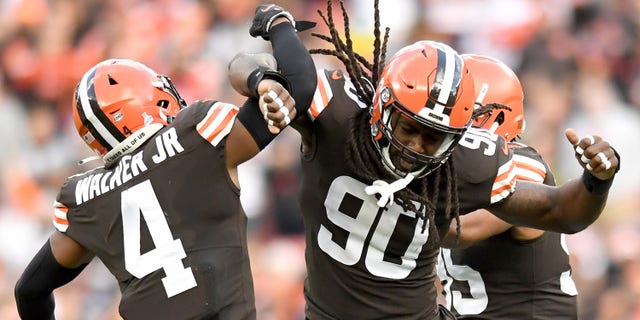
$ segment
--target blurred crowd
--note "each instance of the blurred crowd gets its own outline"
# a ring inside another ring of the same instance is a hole
[[[574,279],[578,287],[580,319],[640,319],[640,170],[633,167],[640,154],[640,4],[635,0],[380,0],[381,26],[390,28],[389,53],[417,40],[432,39],[446,42],[462,53],[486,54],[499,58],[516,70],[524,86],[527,126],[521,140],[536,148],[551,165],[559,184],[581,173],[563,131],[571,126],[581,135],[592,133],[606,137],[622,156],[621,168],[610,194],[609,201],[600,219],[586,230],[568,237]],[[52,204],[65,177],[98,165],[97,161],[78,166],[78,161],[92,155],[74,130],[71,113],[72,92],[79,78],[90,66],[106,58],[128,58],[137,60],[170,77],[188,103],[205,97],[240,104],[244,99],[232,90],[226,76],[228,62],[238,51],[255,52],[270,50],[268,43],[247,35],[257,0],[0,0],[0,261],[0,319],[18,319],[12,289],[24,267],[53,230],[51,222]],[[242,200],[250,220],[250,247],[259,320],[303,319],[304,244],[297,197],[299,177],[298,135],[288,129],[262,153],[241,167]],[[118,287],[99,261],[94,261],[76,281],[56,291],[58,319],[120,319],[117,313]],[[350,31],[357,51],[366,57],[372,50],[373,28],[373,0],[344,0],[350,17]],[[298,18],[319,22],[313,32],[328,34],[316,10],[326,8],[325,0],[275,0]],[[310,49],[330,46],[307,32],[300,34]],[[335,58],[314,55],[317,67],[341,67]],[[343,23],[338,4],[333,4],[339,26]]]

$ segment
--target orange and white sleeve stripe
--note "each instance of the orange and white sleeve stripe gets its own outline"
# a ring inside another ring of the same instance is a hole
[[[536,160],[526,156],[514,154],[513,160],[516,166],[516,180],[522,180],[529,181],[539,183],[543,183],[546,177],[547,173],[546,168],[543,164]]]
[[[69,223],[67,219],[67,215],[68,209],[65,205],[56,201],[54,203],[54,210],[52,220],[54,227],[59,231],[64,233],[68,229]]]
[[[516,168],[515,163],[512,159],[499,167],[498,172],[494,181],[491,193],[491,204],[498,202],[504,199],[510,195],[515,189],[516,177]]]
[[[332,91],[328,80],[324,70],[319,69],[317,72],[317,85],[311,105],[308,111],[308,115],[313,122],[325,108],[326,108],[333,96],[333,92]]]
[[[215,147],[230,132],[234,122],[234,120],[240,109],[236,105],[221,102],[217,102],[212,105],[204,118],[196,126],[198,133],[205,139]]]

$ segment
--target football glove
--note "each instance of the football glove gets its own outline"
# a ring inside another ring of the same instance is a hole
[[[296,22],[290,12],[279,6],[274,4],[262,4],[256,8],[254,17],[249,32],[252,37],[261,37],[265,40],[269,40],[269,36],[268,33],[274,20],[279,17],[285,17],[290,21],[296,31],[303,31],[314,27],[317,23],[308,21],[300,21]]]

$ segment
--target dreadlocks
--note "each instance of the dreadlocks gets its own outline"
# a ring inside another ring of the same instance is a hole
[[[330,36],[312,33],[313,36],[333,44],[335,49],[312,49],[308,51],[312,54],[320,54],[334,56],[343,63],[361,101],[371,106],[378,80],[385,65],[387,46],[390,28],[386,28],[382,40],[380,29],[379,0],[374,0],[374,41],[373,62],[369,62],[363,57],[353,51],[353,44],[350,36],[349,19],[342,0],[339,0],[344,22],[344,41],[340,36],[333,19],[332,0],[327,0],[326,17],[320,9],[318,13],[329,29]],[[426,178],[415,180],[408,187],[398,191],[394,201],[400,205],[406,211],[412,211],[419,217],[424,218],[423,231],[426,226],[426,220],[435,229],[435,221],[436,205],[440,201],[444,202],[445,221],[456,218],[458,235],[460,231],[458,194],[453,161],[447,161],[435,171],[428,175],[431,179]],[[384,167],[381,161],[371,164],[371,159],[375,159],[380,157],[371,140],[370,110],[364,109],[354,116],[347,154],[348,164],[354,172],[358,173],[361,178],[372,181],[382,178],[389,181],[394,178]],[[440,188],[445,188],[445,194],[440,195]]]
[[[488,103],[490,104],[486,104],[482,105],[474,110],[472,115],[472,119],[475,120],[479,119],[481,116],[485,115],[490,114],[495,110],[506,110],[510,111],[513,109],[508,106],[502,104],[496,103]]]
[[[312,35],[335,45],[335,50],[323,49],[312,49],[308,51],[312,54],[322,54],[334,56],[340,60],[344,65],[356,89],[357,94],[362,101],[368,104],[372,104],[375,89],[373,86],[378,80],[379,75],[384,66],[384,62],[389,32],[389,28],[386,27],[384,41],[381,48],[378,4],[378,0],[374,1],[376,23],[374,33],[375,37],[374,48],[374,61],[371,63],[361,56],[353,51],[353,44],[350,35],[349,20],[342,0],[339,1],[343,15],[346,44],[341,38],[333,20],[332,0],[328,0],[326,17],[319,9],[318,13],[324,22],[329,28],[330,36],[312,33]]]

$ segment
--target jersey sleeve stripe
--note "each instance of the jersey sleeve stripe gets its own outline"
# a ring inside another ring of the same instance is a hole
[[[314,94],[313,100],[309,109],[308,113],[312,121],[316,119],[319,114],[324,110],[333,96],[333,94],[327,78],[325,72],[322,70],[318,70],[317,73],[318,80],[316,90]]]
[[[541,183],[545,180],[545,175],[540,175],[540,173],[538,172],[527,170],[523,168],[517,168],[516,171],[516,179],[519,180],[533,181],[534,182]]]
[[[545,165],[536,160],[525,156],[518,155],[514,155],[514,159],[516,166],[516,171],[517,179],[522,180],[532,181],[536,182],[541,183],[545,180],[547,171]]]
[[[69,224],[67,217],[68,208],[60,203],[55,201],[54,206],[53,221],[52,221],[55,228],[61,232],[65,232],[68,228]]]
[[[516,174],[516,168],[515,164],[513,160],[510,160],[498,168],[498,173],[494,182],[493,187],[491,193],[491,202],[492,204],[500,201],[508,196],[515,190]]]
[[[209,127],[221,112],[223,110],[220,108],[215,108],[211,107],[208,111],[206,115],[196,126],[196,128],[201,135],[202,135],[205,130]]]
[[[516,163],[516,166],[529,168],[533,171],[540,172],[543,174],[541,175],[546,175],[547,170],[544,164],[537,160],[526,156],[515,154],[514,153],[514,158],[513,158]]]
[[[215,146],[230,132],[233,125],[233,121],[239,110],[235,105],[219,102],[215,102],[205,117],[197,124],[196,129],[201,136]]]

